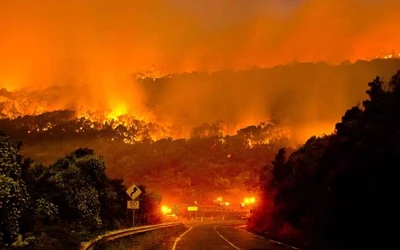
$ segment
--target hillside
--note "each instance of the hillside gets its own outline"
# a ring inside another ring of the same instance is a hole
[[[145,78],[138,81],[147,97],[145,106],[160,118],[159,123],[126,115],[108,119],[98,119],[94,116],[80,116],[77,110],[60,110],[22,116],[20,107],[24,105],[21,98],[30,100],[30,105],[34,105],[37,98],[46,103],[51,103],[57,96],[54,92],[56,88],[48,89],[40,95],[38,93],[1,91],[0,114],[4,117],[0,121],[0,130],[4,130],[12,139],[23,141],[22,154],[46,165],[79,147],[92,148],[105,159],[108,174],[113,178],[122,178],[127,186],[132,183],[145,184],[151,190],[161,193],[166,201],[191,202],[195,200],[210,204],[219,195],[237,204],[243,196],[256,190],[259,172],[266,162],[270,162],[278,148],[285,146],[297,147],[302,138],[333,132],[335,123],[346,108],[364,99],[365,83],[377,75],[387,78],[400,66],[400,59],[379,60],[329,65],[321,63],[298,63],[266,69],[256,69],[238,72],[222,71],[210,74],[200,73],[173,75],[155,79]],[[175,121],[181,120],[181,128],[176,123],[166,125],[160,120],[163,115]],[[244,116],[256,119],[252,126],[237,127],[245,123]],[[190,105],[184,105],[191,98]],[[170,98],[166,104],[165,96]]]
[[[248,192],[254,192],[258,179],[259,171],[264,163],[272,159],[275,151],[280,147],[288,144],[288,138],[279,138],[271,140],[269,144],[265,143],[267,133],[271,133],[278,130],[272,126],[264,126],[260,125],[241,130],[236,136],[215,136],[202,138],[180,139],[166,139],[155,141],[148,140],[130,144],[118,139],[114,133],[109,137],[98,130],[97,134],[61,135],[50,129],[48,134],[44,133],[29,137],[25,137],[21,152],[39,162],[45,164],[49,164],[61,156],[79,147],[92,147],[96,152],[104,157],[107,168],[106,172],[112,178],[122,178],[126,186],[132,183],[144,184],[151,190],[161,193],[166,201],[173,201],[190,203],[196,200],[203,203],[211,203],[217,196],[223,196],[230,200],[243,198]],[[238,205],[240,200],[234,200]]]

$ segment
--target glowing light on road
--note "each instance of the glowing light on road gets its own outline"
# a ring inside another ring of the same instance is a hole
[[[172,209],[167,206],[162,206],[161,209],[162,213],[165,214],[171,213]]]
[[[224,201],[222,197],[219,197],[214,200],[214,204],[216,204],[222,206],[229,206],[230,204],[230,202]]]
[[[256,200],[255,197],[245,197],[243,201],[242,203],[241,201],[241,205],[242,207],[251,205],[255,204]]]

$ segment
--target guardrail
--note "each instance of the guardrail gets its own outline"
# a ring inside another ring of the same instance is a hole
[[[124,237],[135,234],[140,233],[146,232],[159,229],[183,225],[183,223],[179,222],[175,222],[171,223],[165,223],[154,225],[145,226],[137,227],[126,229],[114,231],[98,236],[94,239],[88,242],[82,243],[81,246],[80,250],[91,250],[94,248],[95,244],[101,240],[105,240],[108,241],[123,237]]]

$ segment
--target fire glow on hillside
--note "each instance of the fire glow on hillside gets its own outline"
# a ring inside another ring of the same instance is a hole
[[[391,59],[400,57],[398,52],[392,50],[400,47],[400,38],[394,30],[398,30],[397,12],[400,2],[393,0],[317,1],[313,0],[277,1],[249,1],[240,0],[211,2],[207,1],[136,1],[112,2],[104,0],[94,1],[40,1],[1,1],[0,7],[0,35],[0,118],[15,118],[22,115],[37,115],[56,110],[73,110],[76,118],[85,118],[95,124],[105,124],[113,121],[115,125],[132,126],[132,119],[159,125],[164,130],[151,136],[155,139],[171,136],[178,138],[188,136],[193,127],[222,120],[226,123],[223,134],[232,134],[241,128],[275,118],[276,105],[297,128],[305,126],[303,139],[313,134],[331,133],[344,108],[354,104],[356,98],[349,99],[342,86],[324,90],[336,93],[337,105],[332,104],[333,113],[339,115],[321,119],[316,107],[326,100],[317,97],[321,93],[314,93],[301,97],[292,96],[303,82],[288,82],[286,87],[267,81],[263,87],[249,87],[246,82],[260,81],[260,76],[253,75],[241,81],[236,81],[235,73],[218,81],[220,70],[243,71],[297,62],[324,62],[335,64],[348,60],[352,62],[361,59],[387,58]],[[214,73],[215,81],[202,76],[186,78],[185,74],[198,74],[194,72]],[[300,111],[294,108],[300,101],[304,104]],[[229,81],[233,84],[219,85],[220,81]]]

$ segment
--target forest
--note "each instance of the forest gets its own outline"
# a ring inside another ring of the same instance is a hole
[[[242,198],[250,194],[259,194],[260,204],[249,221],[249,225],[255,233],[265,234],[312,249],[356,249],[360,246],[382,245],[392,233],[387,227],[396,210],[394,204],[396,183],[394,169],[399,162],[399,143],[400,73],[389,76],[399,65],[399,59],[389,60],[362,61],[334,66],[323,64],[295,64],[266,69],[254,69],[248,72],[221,72],[210,75],[197,73],[142,80],[148,92],[156,92],[153,86],[167,86],[173,78],[181,78],[180,83],[192,78],[228,84],[230,79],[241,79],[234,84],[244,84],[247,76],[251,79],[258,79],[252,86],[254,91],[267,91],[261,84],[280,86],[292,82],[299,84],[282,93],[281,100],[287,94],[292,103],[278,102],[273,105],[273,115],[258,123],[240,128],[232,133],[226,133],[227,121],[205,121],[192,127],[187,137],[172,137],[171,129],[155,122],[128,117],[103,121],[77,116],[77,111],[65,109],[44,112],[40,114],[22,115],[13,103],[24,94],[1,90],[0,130],[5,131],[1,136],[0,200],[1,236],[1,243],[24,247],[39,247],[47,242],[60,246],[66,244],[65,240],[76,246],[79,242],[105,230],[129,226],[131,219],[125,210],[127,196],[124,188],[134,183],[146,189],[143,210],[137,214],[139,223],[156,223],[160,221],[158,206],[163,202],[173,204],[197,202],[206,205],[212,204],[216,197],[222,197],[238,208]],[[342,105],[349,104],[340,122],[332,125],[332,133],[311,137],[303,144],[296,138],[297,122],[307,122],[306,116],[291,116],[296,110],[305,115],[302,101],[308,96],[314,96],[311,102],[315,106],[317,121],[332,120]],[[326,102],[318,101],[320,91],[336,82],[340,92],[324,92]],[[359,102],[364,95],[365,83],[377,75],[382,75],[369,83],[365,101]],[[158,107],[157,95],[150,95],[148,106]],[[341,96],[340,106],[336,100],[328,105],[336,96]],[[268,79],[281,79],[271,83]],[[268,94],[263,94],[262,98],[268,99]],[[16,116],[8,116],[14,110]],[[246,104],[247,97],[240,100]]]
[[[238,191],[241,196],[232,201],[238,206],[242,198],[249,192],[255,191],[259,171],[265,162],[272,159],[275,151],[284,146],[288,145],[288,139],[284,131],[274,124],[261,124],[242,129],[234,136],[224,136],[212,135],[205,137],[195,137],[187,139],[164,139],[156,141],[146,140],[131,144],[125,142],[119,136],[119,126],[117,129],[91,130],[77,133],[73,130],[82,125],[75,120],[64,123],[58,123],[55,127],[44,132],[26,134],[21,150],[26,155],[38,162],[45,164],[49,164],[56,160],[55,156],[61,156],[80,147],[87,147],[94,148],[104,159],[107,165],[107,175],[112,178],[123,179],[125,185],[129,186],[133,183],[143,183],[151,190],[162,194],[165,200],[170,202],[191,203],[196,200],[202,203],[212,203],[215,198],[221,196],[234,199]],[[18,128],[18,124],[29,124],[30,117],[13,120],[8,127]],[[54,116],[59,114],[51,113],[34,118],[47,123],[45,115]],[[11,132],[10,137],[14,138],[25,133],[9,129]]]
[[[173,121],[180,121],[181,127],[173,124],[165,124],[126,115],[109,120],[97,120],[93,115],[80,116],[78,110],[70,109],[47,111],[39,114],[23,115],[22,110],[43,103],[59,102],[65,99],[67,90],[54,86],[39,92],[10,92],[4,89],[0,91],[0,127],[12,140],[23,141],[21,152],[36,162],[48,165],[72,151],[82,147],[91,148],[104,157],[107,167],[107,174],[112,178],[122,179],[124,184],[145,183],[149,190],[161,193],[166,201],[177,202],[175,197],[183,197],[185,203],[202,198],[205,203],[212,202],[216,197],[223,196],[238,205],[242,196],[256,191],[259,172],[266,163],[271,161],[279,148],[286,147],[288,151],[298,147],[310,136],[333,132],[337,121],[345,110],[365,98],[365,83],[377,75],[387,79],[400,67],[400,59],[378,59],[370,61],[345,62],[339,65],[331,65],[323,63],[295,63],[268,68],[256,68],[245,71],[220,71],[209,74],[198,72],[170,75],[157,79],[135,76],[145,95],[145,106],[160,116],[169,117]],[[259,119],[250,124],[237,123],[238,119],[246,120],[249,115]],[[239,192],[240,199],[233,195]]]
[[[260,176],[260,183],[262,194],[262,203],[255,212],[250,222],[254,230],[263,233],[267,232],[277,237],[305,246],[309,249],[388,249],[395,244],[395,232],[391,227],[398,212],[396,197],[398,186],[397,176],[395,172],[400,162],[400,70],[389,81],[383,81],[379,76],[368,84],[367,99],[360,104],[347,110],[335,127],[335,133],[321,137],[312,137],[296,151],[289,153],[283,148],[278,150],[273,161],[265,166]]]

